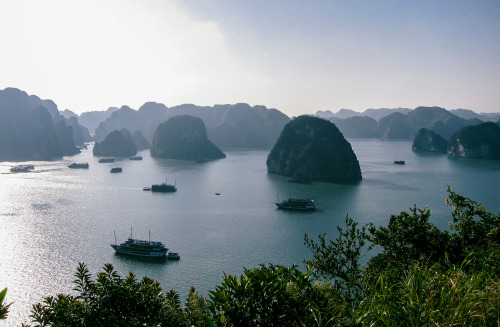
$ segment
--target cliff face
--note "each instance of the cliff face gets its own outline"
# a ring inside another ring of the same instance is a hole
[[[128,131],[117,131],[117,130],[108,134],[105,139],[101,142],[96,142],[93,149],[93,156],[103,156],[124,157],[134,156],[137,152],[134,142]]]
[[[469,126],[462,128],[452,136],[448,144],[448,149],[447,151],[450,156],[470,158],[491,159],[500,160],[500,126],[492,122],[488,122],[474,126]]]
[[[418,133],[413,142],[412,149],[414,151],[434,152],[443,153],[447,153],[447,141],[442,137],[436,133],[426,128],[422,128]]]
[[[73,127],[67,124],[67,120],[60,115],[55,104],[49,100],[42,100],[35,96],[29,96],[26,92],[13,88],[0,89],[0,161],[48,160],[67,155],[72,155],[79,152],[73,140]]]
[[[223,158],[227,156],[208,139],[205,126],[203,122],[200,118],[184,115],[173,117],[159,125],[155,132],[150,151],[152,156],[156,157],[177,159],[186,160],[209,160]]]
[[[350,144],[334,124],[326,120],[310,116],[299,116],[286,125],[266,161],[268,172],[291,177],[298,182],[323,181],[329,182],[346,181],[356,181],[361,180],[362,176],[358,160],[352,149]]]

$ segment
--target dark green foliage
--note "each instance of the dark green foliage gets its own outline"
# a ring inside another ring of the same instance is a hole
[[[442,137],[438,134],[431,130],[425,128],[421,128],[414,139],[412,146],[412,151],[422,151],[431,152],[446,153],[447,149],[447,141]]]
[[[135,155],[137,151],[135,144],[129,132],[125,130],[126,131],[119,131],[115,130],[107,135],[104,141],[100,142],[96,142],[93,148],[93,156],[104,156],[123,157],[127,157]]]
[[[334,124],[326,120],[310,116],[299,116],[285,126],[278,140],[268,156],[266,164],[269,172],[287,176],[300,181],[325,181],[329,182],[344,181],[357,181],[362,179],[359,163],[350,145]]]
[[[224,275],[224,282],[210,293],[212,317],[210,319],[210,323],[216,326],[309,326],[315,324],[322,311],[328,316],[327,310],[323,310],[327,304],[327,300],[320,291],[315,289],[308,273],[303,273],[295,267],[289,268],[272,265],[268,266],[261,266],[255,269],[245,269],[244,274],[239,279],[235,276]]]
[[[326,241],[326,233],[319,236],[319,243],[314,242],[305,234],[305,243],[313,252],[314,258],[305,262],[311,267],[317,277],[321,276],[333,281],[336,286],[345,293],[345,298],[350,301],[359,300],[362,295],[363,286],[362,277],[363,279],[362,267],[359,261],[362,254],[367,236],[366,227],[358,228],[358,223],[353,221],[348,215],[345,222],[347,227],[345,231],[339,226],[337,226],[339,235],[335,241],[330,240]]]
[[[173,117],[158,126],[154,136],[150,151],[152,156],[156,157],[186,160],[209,160],[223,158],[227,156],[209,140],[208,140],[204,123],[200,118],[185,115]]]
[[[32,320],[39,326],[152,326],[160,325],[165,326],[185,326],[185,316],[179,300],[178,294],[174,291],[163,294],[160,283],[145,276],[141,281],[137,281],[134,274],[130,273],[126,278],[121,278],[110,264],[105,265],[102,272],[98,273],[95,282],[91,277],[90,273],[84,264],[80,264],[77,270],[74,290],[78,292],[77,296],[59,294],[55,297],[47,297],[43,303],[36,304],[33,308]]]
[[[492,122],[489,122],[474,126],[466,126],[457,131],[451,138],[448,144],[448,154],[452,156],[472,158],[491,159],[500,160],[500,126]]]
[[[7,291],[7,288],[6,288],[1,291],[0,292],[0,320],[6,319],[8,314],[8,310],[11,304],[12,303],[8,304],[4,302],[5,300],[6,295]]]
[[[370,265],[372,269],[376,266],[377,271],[383,270],[388,266],[399,269],[404,269],[414,262],[427,261],[436,262],[444,258],[446,249],[444,245],[448,243],[449,237],[448,232],[442,232],[435,226],[429,222],[431,211],[427,208],[422,210],[415,206],[408,212],[403,211],[398,215],[391,215],[389,223],[387,227],[381,227],[377,228],[373,225],[369,225],[369,234],[368,238],[373,245],[380,245],[384,250],[370,260]]]

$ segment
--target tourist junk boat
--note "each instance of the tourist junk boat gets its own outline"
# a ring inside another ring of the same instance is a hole
[[[396,160],[395,159],[394,164],[405,165],[405,161],[403,160]]]
[[[180,259],[180,254],[172,252],[168,253],[168,248],[161,242],[151,241],[149,237],[149,241],[144,240],[132,239],[132,230],[131,228],[131,233],[128,239],[124,242],[120,244],[116,244],[116,233],[115,236],[115,244],[110,244],[117,254],[136,257],[152,259]]]
[[[118,173],[122,172],[122,168],[120,167],[115,167],[111,169],[110,172],[113,173]]]
[[[153,192],[177,192],[176,185],[170,185],[166,183],[161,183],[163,184],[156,184],[152,185],[151,190]]]
[[[314,201],[315,200],[307,199],[300,199],[288,198],[288,199],[278,202],[275,203],[276,205],[279,209],[296,210],[308,211],[316,209],[316,205]]]
[[[87,169],[89,168],[89,164],[87,163],[73,163],[67,166],[70,168],[75,169],[79,168],[80,169]]]
[[[128,159],[130,160],[142,160],[143,159],[142,156],[133,156]]]

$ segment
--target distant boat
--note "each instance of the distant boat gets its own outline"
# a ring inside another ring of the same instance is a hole
[[[74,169],[78,168],[83,169],[87,169],[89,168],[89,164],[87,163],[73,163],[68,166],[68,167]]]
[[[150,241],[134,239],[132,237],[132,231],[129,237],[124,243],[118,244],[116,242],[116,233],[115,236],[115,244],[110,244],[117,254],[140,257],[142,258],[161,259],[165,259],[168,251],[168,249],[163,243],[149,240]]]
[[[300,199],[288,198],[288,199],[278,202],[275,203],[276,205],[279,209],[296,210],[307,211],[316,209],[316,205],[314,201],[315,200],[307,199]]]
[[[174,260],[179,260],[180,258],[180,257],[179,253],[173,252],[168,252],[167,257],[167,259]]]
[[[19,165],[10,168],[10,172],[14,173],[23,172],[29,172],[33,170],[34,170],[34,165]]]
[[[177,192],[176,185],[170,185],[166,183],[161,183],[163,184],[156,184],[152,185],[151,190],[153,192],[166,192],[164,193],[171,192]]]
[[[405,165],[405,161],[403,160],[396,160],[395,159],[394,164],[402,165]]]
[[[215,192],[215,195],[219,195],[221,194],[217,192],[216,194]]]
[[[122,172],[122,168],[120,167],[117,167],[113,168],[109,171],[112,173],[118,173]]]
[[[151,187],[143,187],[143,191],[151,191]]]
[[[99,158],[99,163],[110,163],[114,162],[115,159],[113,158],[101,158],[100,160]]]
[[[130,157],[129,160],[142,160],[143,159],[142,156],[132,156],[134,157]]]

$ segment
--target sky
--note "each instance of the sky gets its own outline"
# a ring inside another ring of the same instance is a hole
[[[267,0],[43,0],[0,0],[0,89],[15,87],[45,99],[52,99],[61,110],[69,109],[77,113],[127,105],[136,109],[149,100],[162,103],[169,107],[187,103],[202,105],[245,103],[275,108],[290,116],[314,113],[319,110],[337,111],[346,108],[361,112],[369,108],[414,108],[418,106],[438,106],[448,109],[464,108],[479,112],[500,112],[500,0],[465,1],[459,0],[365,0],[323,1]]]

